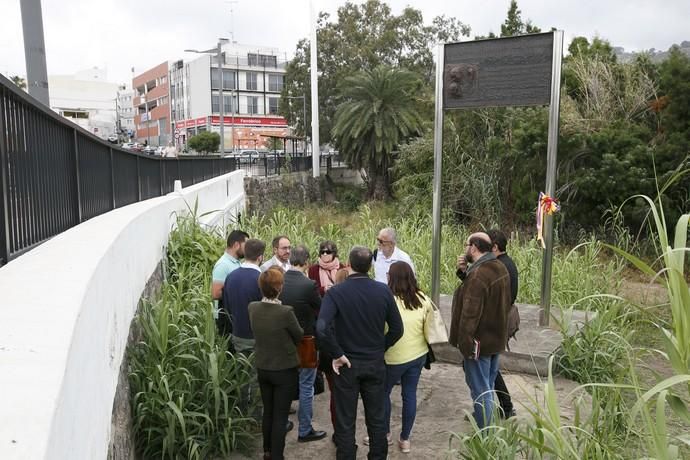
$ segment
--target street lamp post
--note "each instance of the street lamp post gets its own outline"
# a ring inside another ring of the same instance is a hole
[[[306,117],[306,99],[304,95],[300,96],[286,96],[287,100],[294,99],[302,99],[303,103],[303,120],[302,118],[303,125],[305,149],[306,154],[307,140]]]
[[[222,44],[229,40],[220,37],[216,49],[211,49],[203,51],[200,51],[192,49],[186,49],[183,51],[201,54],[215,54],[217,58],[217,65],[219,81],[219,118],[220,140],[220,150],[221,156],[224,156],[225,151],[224,136],[224,98],[223,89],[222,60]]]

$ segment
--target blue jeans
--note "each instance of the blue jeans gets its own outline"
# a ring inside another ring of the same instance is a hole
[[[498,370],[499,358],[498,353],[493,355],[480,356],[479,360],[467,359],[463,361],[466,382],[470,389],[471,396],[474,403],[474,417],[479,427],[482,428],[491,424],[491,420],[494,408],[494,384]]]
[[[400,381],[401,384],[402,406],[402,430],[400,435],[400,439],[405,440],[409,439],[416,415],[416,392],[418,383],[421,375],[421,371],[426,359],[426,355],[403,364],[395,365],[386,365],[386,383],[385,416],[387,432],[390,433],[391,404],[390,396],[393,386]]]
[[[302,437],[307,435],[312,431],[312,426],[313,408],[312,410],[314,391],[314,384],[317,368],[299,368],[299,400],[298,417],[299,425],[298,436]]]

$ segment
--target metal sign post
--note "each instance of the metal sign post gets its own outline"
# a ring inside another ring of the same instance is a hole
[[[553,32],[439,45],[436,78],[436,99],[434,145],[433,222],[432,261],[432,298],[437,304],[440,298],[441,229],[442,177],[442,161],[444,109],[469,109],[487,107],[550,105],[548,136],[546,193],[553,197],[555,190],[560,94],[560,84],[563,38],[563,30]],[[546,245],[542,274],[542,324],[547,324],[550,316],[551,271],[553,244],[553,216],[546,216],[544,237]]]

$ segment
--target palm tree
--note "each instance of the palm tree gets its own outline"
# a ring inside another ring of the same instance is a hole
[[[332,132],[336,146],[344,156],[345,160],[353,167],[366,169],[368,174],[368,195],[370,199],[385,199],[391,196],[389,169],[392,165],[392,153],[399,144],[421,133],[422,119],[415,107],[415,96],[419,91],[421,84],[416,75],[410,71],[384,66],[380,66],[370,71],[360,72],[346,79],[341,86],[341,95],[345,101],[336,110]]]
[[[21,89],[25,91],[26,91],[26,80],[23,78],[19,76],[13,76],[9,79]]]

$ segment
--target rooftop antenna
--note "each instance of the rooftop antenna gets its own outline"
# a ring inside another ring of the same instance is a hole
[[[230,36],[232,44],[233,43],[235,43],[234,28],[234,9],[233,5],[239,3],[239,1],[237,0],[226,0],[225,3],[230,5],[230,10],[231,28],[229,31]]]

